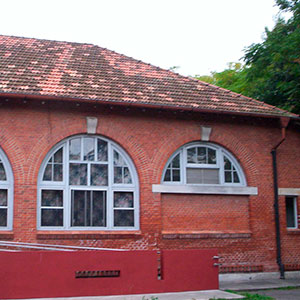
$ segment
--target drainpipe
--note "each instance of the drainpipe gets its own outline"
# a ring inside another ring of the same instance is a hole
[[[276,241],[277,259],[277,263],[279,267],[280,275],[280,279],[285,279],[284,266],[282,262],[281,247],[280,226],[279,204],[278,189],[278,182],[277,161],[277,150],[280,145],[285,141],[286,135],[286,128],[288,124],[290,119],[288,118],[280,118],[280,122],[282,133],[282,137],[281,139],[271,151],[272,157],[273,167],[273,171],[274,201],[275,223]]]

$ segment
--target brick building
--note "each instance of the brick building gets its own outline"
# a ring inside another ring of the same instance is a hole
[[[300,150],[299,117],[286,111],[220,88],[158,68],[94,45],[0,36],[0,240],[134,249],[194,249],[217,248],[222,258],[221,272],[278,271],[278,254],[282,265],[288,270],[300,269],[300,230],[298,221],[300,186]],[[278,197],[279,218],[276,218],[276,201]],[[280,230],[276,232],[276,224],[280,224]],[[278,178],[274,181],[275,172]]]

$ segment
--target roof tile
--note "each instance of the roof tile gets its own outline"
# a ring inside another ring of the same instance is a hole
[[[28,38],[5,36],[0,36],[0,93],[11,93],[29,95],[35,95],[64,98],[110,102],[136,103],[146,106],[150,105],[174,107],[184,109],[211,110],[209,111],[254,114],[277,116],[296,116],[288,112],[267,104],[191,78],[168,71],[100,47],[89,44],[84,44],[43,40]]]

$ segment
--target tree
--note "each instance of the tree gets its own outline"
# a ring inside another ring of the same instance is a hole
[[[246,82],[249,87],[251,96],[255,98],[276,106],[293,111],[300,114],[300,21],[300,0],[277,0],[276,3],[282,11],[288,11],[293,14],[290,19],[286,21],[282,18],[278,18],[273,31],[265,30],[265,36],[262,43],[254,44],[246,48],[244,58],[247,68]]]
[[[266,27],[264,37],[262,43],[253,44],[245,49],[244,66],[237,63],[231,63],[228,69],[218,73],[214,72],[208,78],[196,76],[200,79],[265,102],[296,113],[300,114],[300,0],[275,0],[281,12],[288,12],[292,16],[287,20],[278,16],[274,29],[270,31]]]
[[[196,75],[195,79],[196,78],[205,82],[219,86],[230,90],[239,93],[243,94],[247,96],[248,94],[245,78],[247,71],[245,67],[240,63],[234,62],[232,62],[228,64],[228,68],[221,72],[212,72],[211,75],[206,75],[202,76]]]

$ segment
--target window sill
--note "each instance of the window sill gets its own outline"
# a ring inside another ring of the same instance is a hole
[[[136,230],[134,231],[93,231],[95,232],[87,231],[38,231],[37,234],[37,239],[40,240],[53,240],[62,239],[66,240],[89,239],[127,239],[138,238],[142,235],[140,230]]]
[[[157,193],[171,193],[178,194],[176,193],[190,194],[212,194],[235,195],[257,195],[258,191],[257,187],[239,186],[229,186],[207,185],[203,186],[197,185],[180,185],[172,184],[174,185],[162,184],[152,184],[152,192]]]
[[[280,188],[279,187],[278,192],[281,197],[282,195],[285,196],[300,196],[300,188]]]
[[[0,231],[0,239],[3,240],[13,240],[14,238],[14,233],[11,231]]]
[[[287,234],[290,235],[300,235],[300,229],[291,229],[287,228]]]
[[[251,238],[251,231],[235,232],[213,231],[190,231],[186,232],[182,231],[162,231],[162,238],[165,239],[234,239],[247,238]]]

